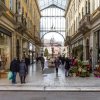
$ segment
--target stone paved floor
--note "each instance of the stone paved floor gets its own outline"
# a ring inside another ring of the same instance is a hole
[[[45,65],[45,68],[43,72],[41,70],[41,65],[39,64],[36,65],[36,64],[30,66],[30,69],[28,77],[27,75],[26,84],[24,85],[31,86],[38,86],[53,87],[57,87],[55,86],[62,87],[100,87],[100,79],[98,78],[92,77],[94,76],[84,78],[78,77],[68,77],[66,78],[64,74],[64,68],[61,66],[60,65],[58,76],[56,76],[55,69],[52,68],[48,68],[47,66],[47,62]],[[10,81],[6,79],[0,79],[0,83],[1,87],[3,85],[12,85]],[[17,84],[15,85],[21,85],[20,82],[18,74],[17,76]]]

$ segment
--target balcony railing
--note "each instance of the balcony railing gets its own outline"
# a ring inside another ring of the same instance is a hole
[[[26,30],[27,26],[26,18],[22,15],[24,14],[16,14],[16,19],[17,25],[17,29],[22,31]]]
[[[79,27],[78,31],[84,34],[85,33],[91,29],[90,19],[91,15],[89,14],[86,15],[81,19],[79,23]]]

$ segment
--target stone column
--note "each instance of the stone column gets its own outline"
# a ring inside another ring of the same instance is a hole
[[[14,59],[12,58],[16,57],[16,32],[14,32],[12,36],[12,50],[10,51],[12,51],[11,55],[12,55],[11,59]]]
[[[22,59],[23,55],[23,41],[21,36],[20,41],[20,59]]]

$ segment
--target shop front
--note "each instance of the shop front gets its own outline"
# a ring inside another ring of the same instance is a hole
[[[6,30],[1,27],[0,28],[0,70],[5,70],[9,69],[11,60],[11,33],[10,32]]]
[[[28,41],[23,39],[22,42],[22,49],[23,53],[22,57],[24,57],[24,59],[27,55],[28,57],[29,50]]]
[[[95,64],[99,63],[100,61],[100,30],[97,30],[94,34],[94,52],[95,58],[94,56],[95,60]]]
[[[29,54],[30,60],[30,64],[33,64],[35,59],[35,46],[31,43],[29,43]]]

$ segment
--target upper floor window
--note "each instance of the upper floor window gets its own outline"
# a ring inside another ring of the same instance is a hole
[[[87,8],[87,0],[85,5],[86,15],[88,13],[87,10],[88,6]]]
[[[13,0],[8,1],[10,2],[10,10],[13,10]]]
[[[5,3],[5,0],[0,0],[4,3]]]
[[[90,15],[90,0],[88,0],[88,12]]]
[[[28,1],[29,0],[25,0],[26,4]]]

